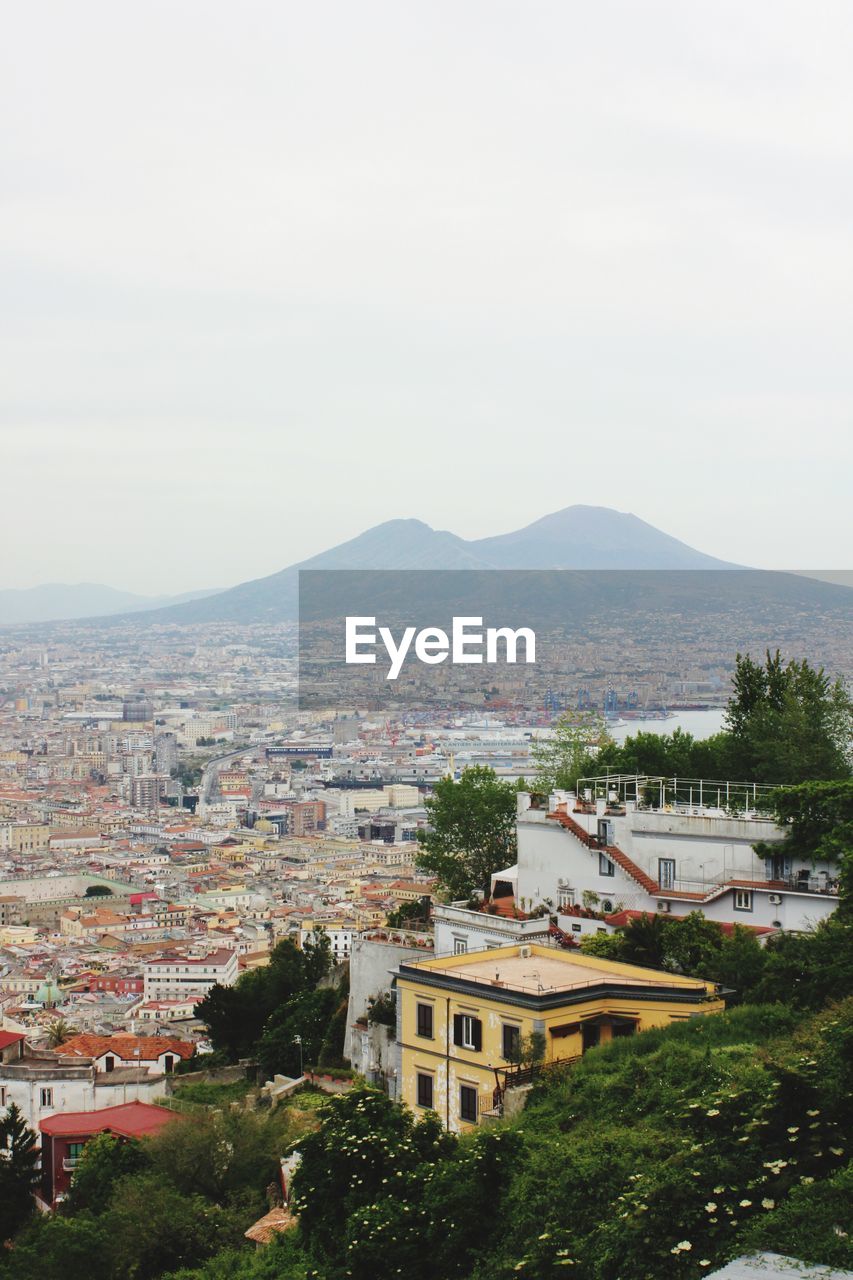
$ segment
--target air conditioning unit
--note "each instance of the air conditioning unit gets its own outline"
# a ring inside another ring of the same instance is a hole
[[[670,910],[670,903],[667,901],[657,901],[657,911],[663,913],[668,913]]]
[[[782,899],[781,895],[775,894],[769,894],[768,899],[769,903],[773,905],[779,905],[782,903]]]
[[[530,946],[521,946],[519,952],[520,958],[525,959],[531,959],[532,951]]]

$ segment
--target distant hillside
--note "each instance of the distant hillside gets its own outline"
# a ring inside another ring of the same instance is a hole
[[[28,589],[0,589],[0,625],[79,619],[95,616],[107,616],[148,610],[166,605],[177,605],[217,594],[217,589],[201,590],[173,596],[148,597],[99,584],[82,583],[78,584],[46,584]]]
[[[252,622],[292,620],[297,617],[299,569],[308,569],[666,569],[723,569],[736,567],[695,550],[632,515],[602,507],[572,506],[511,533],[469,542],[448,531],[438,531],[416,519],[397,519],[375,526],[355,538],[269,576],[193,602],[162,609],[146,616],[146,621],[185,623],[223,621]]]

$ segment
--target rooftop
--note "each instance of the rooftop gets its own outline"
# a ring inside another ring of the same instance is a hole
[[[400,972],[419,971],[438,973],[464,981],[532,994],[560,993],[601,986],[645,988],[676,987],[694,995],[713,990],[713,984],[675,974],[574,953],[570,956],[564,952],[540,945],[496,948],[416,962],[404,962]]]
[[[39,1127],[42,1133],[55,1137],[62,1136],[87,1136],[103,1132],[111,1132],[127,1138],[139,1138],[156,1133],[178,1118],[177,1114],[164,1108],[139,1102],[131,1102],[95,1111],[57,1114],[41,1121]]]

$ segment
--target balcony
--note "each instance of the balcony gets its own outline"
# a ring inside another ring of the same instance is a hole
[[[676,879],[666,884],[659,885],[657,892],[661,900],[671,896],[689,895],[706,898],[729,885],[753,889],[767,889],[776,893],[795,892],[837,897],[839,893],[839,880],[830,878],[826,872],[816,874],[792,875],[761,880],[747,881],[737,876],[701,881]]]
[[[62,1161],[62,1168],[64,1172],[73,1172],[79,1165],[81,1158],[82,1157],[79,1156],[75,1157],[65,1157]]]

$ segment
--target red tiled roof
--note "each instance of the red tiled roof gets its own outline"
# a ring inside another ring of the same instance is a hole
[[[665,914],[668,919],[684,920],[684,916],[666,913],[645,912],[635,909],[625,909],[618,912],[607,915],[604,920],[613,927],[623,927],[633,920],[638,919],[645,915]],[[709,919],[709,923],[716,924],[726,936],[731,936],[736,926],[745,928],[759,936],[778,932],[771,926],[750,925],[746,924],[742,925],[738,922],[726,922]]]
[[[25,1039],[24,1033],[14,1033],[0,1030],[0,1051]]]
[[[64,1042],[58,1050],[61,1054],[96,1058],[109,1051],[125,1061],[141,1060],[152,1061],[165,1053],[175,1054],[183,1059],[189,1059],[193,1054],[195,1045],[178,1038],[155,1036],[142,1037],[127,1034],[101,1035],[82,1033]]]
[[[179,1117],[174,1113],[163,1108],[139,1102],[132,1102],[94,1111],[56,1114],[41,1121],[39,1127],[42,1133],[52,1136],[87,1136],[107,1131],[129,1138],[139,1138],[156,1133]]]

